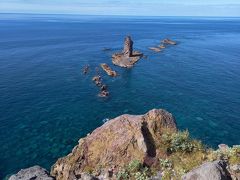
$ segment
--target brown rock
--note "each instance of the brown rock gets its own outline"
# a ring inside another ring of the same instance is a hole
[[[103,90],[97,95],[100,97],[108,97],[109,95],[109,91],[105,90]]]
[[[130,36],[127,36],[125,39],[124,44],[123,55],[126,57],[131,57],[133,54],[133,41],[132,41]]]
[[[177,43],[175,41],[168,39],[164,39],[162,42],[163,44],[176,45]]]
[[[97,75],[93,77],[92,80],[97,86],[102,86],[101,77],[100,75]]]
[[[157,52],[161,52],[162,51],[161,48],[157,47],[149,47],[150,50]]]
[[[132,67],[138,60],[140,60],[143,55],[142,53],[137,51],[133,51],[133,41],[132,41],[130,36],[126,37],[125,39],[123,52],[118,53],[114,53],[112,56],[112,60],[113,64],[121,67],[128,68]]]
[[[117,75],[116,71],[113,71],[106,63],[102,63],[101,66],[102,68],[109,76],[116,77]]]
[[[177,129],[175,120],[171,114],[164,110],[153,109],[144,115],[123,115],[109,121],[102,126],[93,131],[91,134],[86,137],[79,140],[79,144],[75,147],[71,153],[65,157],[59,159],[51,168],[51,174],[58,180],[70,180],[80,176],[85,171],[90,169],[97,171],[97,169],[102,168],[106,170],[114,166],[116,169],[127,164],[131,161],[135,159],[141,160],[143,163],[152,163],[157,156],[158,151],[156,149],[161,143],[160,141],[162,134],[165,129],[175,132]],[[147,158],[148,162],[144,162]]]

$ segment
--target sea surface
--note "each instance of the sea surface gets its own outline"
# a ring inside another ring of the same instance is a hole
[[[110,119],[125,113],[134,114],[142,114],[153,108],[163,108],[174,114],[180,129],[188,129],[192,136],[201,140],[209,146],[215,148],[222,142],[231,145],[240,144],[240,18],[174,17],[125,17],[58,15],[0,14],[0,179],[23,168],[38,164],[48,169],[59,157],[67,155],[77,143],[79,138],[83,137],[97,127],[103,124],[106,118]],[[124,69],[111,65],[111,54],[122,50],[123,40],[126,35],[131,35],[134,42],[134,48],[143,52],[148,57],[139,61],[133,69]],[[104,72],[100,71],[104,81],[109,87],[110,97],[105,99],[97,96],[99,89],[92,83],[91,79],[96,73],[95,69],[102,63],[107,63],[120,74],[115,78],[108,77]],[[147,47],[159,45],[163,38],[171,38],[179,43],[175,46],[170,46],[160,53],[151,52]],[[82,67],[90,64],[90,72],[86,75],[82,75]],[[108,51],[103,51],[103,48],[112,48]]]

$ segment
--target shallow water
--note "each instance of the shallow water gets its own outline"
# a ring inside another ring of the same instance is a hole
[[[215,147],[220,143],[232,144],[240,144],[240,54],[240,18],[175,18],[111,17],[48,15],[19,15],[0,14],[0,155],[0,179],[6,175],[15,172],[20,169],[37,164],[47,168],[55,162],[57,158],[68,154],[80,138],[102,124],[105,118],[112,118],[124,113],[137,114],[142,114],[153,108],[163,108],[173,113],[180,129],[188,129],[192,135],[210,146]],[[115,78],[111,78],[102,73],[104,81],[109,87],[111,95],[108,99],[101,99],[97,97],[98,90],[90,80],[95,74],[95,67],[104,62],[111,65],[111,54],[121,49],[124,37],[128,34],[132,35],[135,48],[145,53],[149,57],[139,61],[133,69],[123,69],[112,66],[121,76]],[[149,46],[158,45],[160,40],[167,37],[176,40],[178,45],[169,47],[161,53],[155,53],[148,50]],[[91,71],[87,76],[82,75],[81,69],[85,64],[90,64]],[[102,48],[112,48],[112,51],[103,52]]]

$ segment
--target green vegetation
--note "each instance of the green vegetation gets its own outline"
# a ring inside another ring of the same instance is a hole
[[[161,172],[162,176],[162,180],[176,180],[181,179],[182,176],[194,168],[208,161],[213,161],[219,159],[223,159],[229,162],[230,165],[232,165],[240,163],[240,146],[234,146],[225,150],[218,150],[214,151],[213,149],[207,148],[199,141],[191,138],[188,131],[169,132],[166,130],[162,135],[160,140],[156,146],[158,160],[153,166],[149,167],[144,166],[141,161],[137,160],[133,160],[127,165],[119,170],[117,174],[117,180],[146,180],[150,178],[148,177],[154,176],[157,172]],[[92,171],[91,167],[86,169],[89,171]]]
[[[143,166],[143,165],[140,161],[136,160],[133,160],[124,168],[119,171],[117,175],[117,179],[120,180],[134,179],[135,180],[147,180],[149,178],[150,172],[149,168]]]

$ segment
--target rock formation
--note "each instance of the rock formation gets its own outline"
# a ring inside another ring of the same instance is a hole
[[[116,71],[113,71],[106,63],[102,63],[101,66],[102,68],[109,76],[116,77],[117,75]]]
[[[161,48],[157,47],[149,47],[150,50],[157,52],[161,52],[162,51]]]
[[[166,39],[162,40],[163,45],[164,44],[168,44],[167,45],[169,44],[170,45],[174,45],[178,44],[174,41],[169,39]]]
[[[182,180],[230,180],[232,179],[227,169],[227,165],[226,162],[222,161],[216,161],[212,162],[209,162],[205,163],[199,167],[191,171],[185,175],[183,176]]]
[[[153,109],[144,115],[123,115],[107,122],[102,126],[98,128],[86,137],[79,140],[79,144],[75,147],[71,153],[65,157],[61,158],[52,166],[51,173],[58,180],[69,180],[76,179],[81,176],[82,173],[91,170],[111,169],[113,171],[117,170],[119,166],[123,166],[132,160],[137,159],[148,165],[155,163],[159,152],[157,148],[160,144],[161,135],[166,128],[170,131],[175,132],[177,129],[175,120],[171,114],[164,110]]]
[[[123,55],[127,57],[131,57],[133,53],[133,41],[132,41],[130,36],[127,36],[125,39],[124,44]]]
[[[25,169],[20,170],[17,174],[13,175],[8,179],[10,180],[54,180],[54,178],[49,175],[48,171],[43,168],[39,166],[35,166]]]
[[[97,95],[100,97],[108,97],[109,95],[109,91],[107,90],[107,86],[106,85],[102,83],[102,79],[100,75],[97,75],[93,77],[92,80],[96,85],[96,86],[100,87],[100,93]]]
[[[133,66],[138,60],[140,60],[143,55],[142,53],[137,51],[133,51],[133,41],[132,41],[130,36],[127,36],[125,39],[124,43],[124,47],[122,52],[113,54],[112,56],[112,60],[113,64],[114,64],[121,67],[129,68]]]

